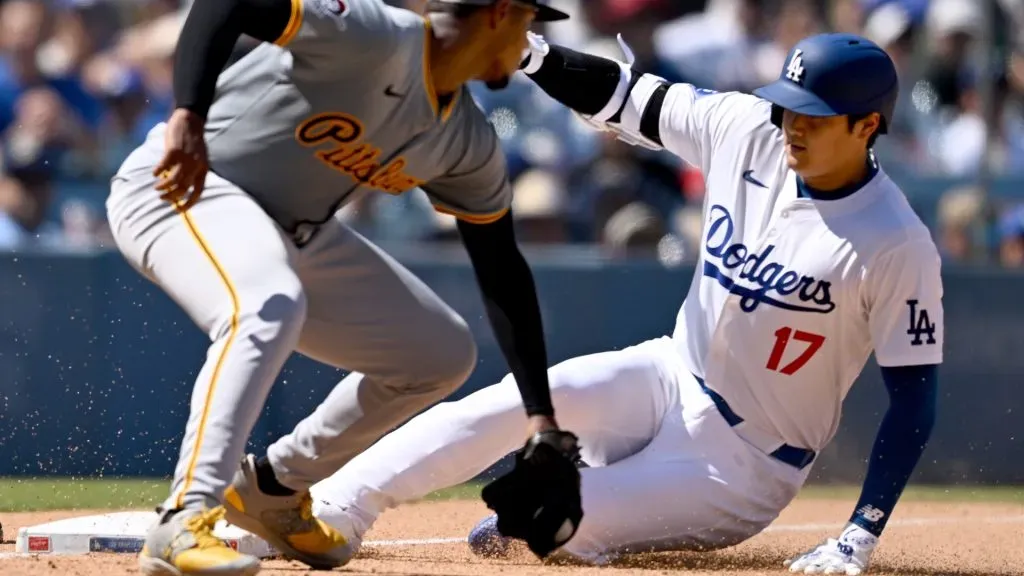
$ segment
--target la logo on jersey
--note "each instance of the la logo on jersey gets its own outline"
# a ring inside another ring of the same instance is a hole
[[[790,80],[798,84],[802,84],[804,74],[805,70],[802,63],[802,50],[796,49],[793,54],[786,69],[786,77]]]
[[[924,344],[932,345],[936,343],[934,336],[936,325],[930,321],[927,310],[923,308],[918,309],[918,299],[906,300],[910,311],[909,326],[907,334],[913,337],[911,341],[911,346],[920,346]]]
[[[761,304],[798,312],[831,313],[837,305],[831,298],[831,283],[788,269],[782,264],[770,258],[777,246],[769,244],[760,252],[755,252],[744,244],[731,242],[734,232],[734,222],[728,210],[720,205],[713,205],[709,212],[710,216],[705,243],[706,255],[703,270],[704,277],[713,278],[731,293],[741,296],[740,305],[743,312],[752,312]],[[727,272],[739,269],[738,278],[754,284],[756,288],[739,285]],[[795,295],[800,303],[794,303],[782,297]]]

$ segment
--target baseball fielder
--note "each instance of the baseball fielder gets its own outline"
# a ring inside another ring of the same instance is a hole
[[[463,85],[474,78],[500,89],[519,66],[532,22],[567,18],[542,0],[433,1],[426,17],[373,0],[205,0],[192,5],[178,42],[174,80],[176,111],[126,158],[113,180],[106,208],[117,245],[128,261],[178,303],[212,341],[197,380],[171,492],[139,558],[143,572],[150,575],[236,575],[257,573],[258,560],[234,551],[212,536],[211,528],[222,517],[265,538],[287,556],[322,569],[347,561],[350,547],[339,532],[312,517],[308,489],[406,419],[460,387],[476,363],[474,340],[465,322],[407,269],[337,219],[338,207],[372,190],[396,195],[422,187],[438,211],[456,215],[495,333],[521,388],[529,453],[545,455],[540,471],[564,508],[544,505],[541,487],[523,488],[514,503],[527,514],[543,507],[545,521],[570,527],[561,533],[523,521],[523,530],[550,550],[566,539],[579,521],[575,436],[558,429],[550,399],[542,325],[531,273],[517,246],[510,212],[511,190],[496,134]],[[278,371],[294,351],[350,372],[320,406],[259,458],[241,454]],[[265,42],[221,73],[238,38],[244,33]]]
[[[892,402],[879,430],[860,500],[842,533],[789,563],[792,571],[857,574],[863,571],[930,436],[935,414],[937,365],[942,361],[943,317],[940,259],[928,231],[871,154],[872,143],[891,123],[898,82],[892,61],[880,47],[857,35],[827,34],[803,39],[789,54],[779,79],[751,94],[716,92],[668,82],[619,62],[580,53],[533,38],[523,70],[549,94],[593,123],[631,143],[673,152],[702,171],[706,179],[703,244],[693,282],[679,312],[674,333],[621,350],[574,358],[551,368],[549,378],[560,421],[578,433],[585,467],[582,473],[584,518],[577,533],[558,553],[601,564],[623,553],[659,550],[711,550],[738,544],[765,529],[799,492],[816,457],[836,432],[844,397],[873,351],[881,368]],[[515,374],[458,402],[439,404],[389,435],[313,489],[316,514],[357,542],[384,509],[473,478],[512,449],[524,418],[516,408]],[[479,553],[493,553],[506,547],[500,523],[489,517],[471,531],[470,544]]]

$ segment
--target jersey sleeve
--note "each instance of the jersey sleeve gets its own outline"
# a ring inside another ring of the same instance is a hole
[[[770,104],[754,96],[737,92],[718,92],[697,87],[684,83],[676,83],[669,87],[662,106],[659,123],[659,135],[665,148],[693,166],[707,172],[713,152],[732,134],[745,134],[756,126],[770,125]]]
[[[291,0],[291,12],[289,20],[279,38],[274,43],[288,49],[299,59],[305,59],[318,69],[337,70],[350,65],[364,68],[392,53],[397,47],[401,25],[395,20],[395,10],[379,0]]]
[[[464,100],[468,114],[449,149],[458,156],[444,175],[421,186],[438,212],[452,215],[467,222],[483,224],[498,220],[510,209],[512,198],[512,192],[505,157],[498,137],[491,125],[476,106]],[[472,98],[465,92],[460,98],[467,99]]]
[[[877,361],[880,366],[905,366],[941,363],[943,358],[944,316],[942,301],[941,259],[931,239],[912,241],[880,257],[868,275],[869,298],[868,307],[868,323]]]

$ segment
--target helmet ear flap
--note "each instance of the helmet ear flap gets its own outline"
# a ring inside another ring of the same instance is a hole
[[[782,127],[783,113],[784,112],[783,108],[776,104],[772,104],[770,117],[771,121],[776,127],[780,128]]]

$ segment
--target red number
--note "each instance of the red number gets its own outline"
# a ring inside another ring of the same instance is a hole
[[[783,327],[775,332],[776,341],[766,367],[767,369],[780,372],[787,375],[792,375],[805,365],[810,359],[821,347],[825,341],[825,336],[793,329],[789,327]],[[796,341],[808,343],[807,348],[794,360],[779,370],[780,363],[791,337]]]

